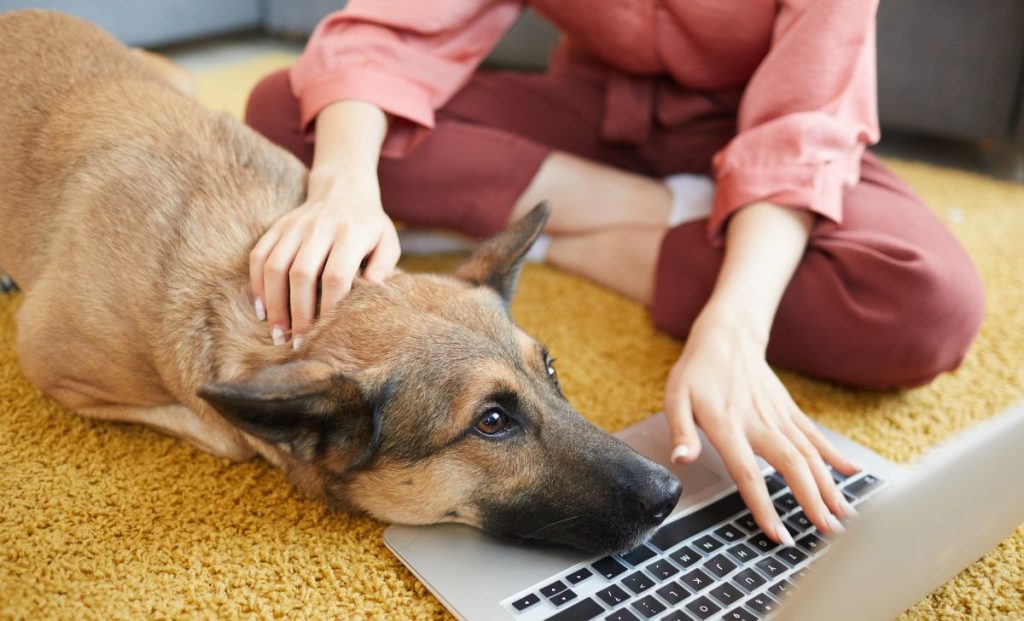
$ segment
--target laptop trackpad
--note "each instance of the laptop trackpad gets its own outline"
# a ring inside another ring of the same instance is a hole
[[[669,460],[671,449],[670,437],[663,413],[659,413],[622,430],[614,435],[644,455],[669,469],[682,483],[684,499],[722,481],[722,477],[714,470],[720,467],[720,461],[713,451],[705,450],[695,463],[684,465],[672,464]],[[707,442],[702,434],[702,441]]]

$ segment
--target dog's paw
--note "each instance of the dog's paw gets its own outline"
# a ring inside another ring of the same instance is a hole
[[[0,293],[8,293],[17,289],[17,286],[11,277],[6,273],[0,270]]]

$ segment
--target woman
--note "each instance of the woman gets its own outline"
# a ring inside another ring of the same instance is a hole
[[[267,319],[276,343],[299,342],[314,318],[318,278],[326,307],[341,301],[360,269],[367,280],[385,279],[400,256],[392,218],[427,227],[447,227],[475,235],[491,234],[544,198],[553,205],[546,261],[650,305],[656,324],[687,341],[669,377],[665,401],[676,462],[689,463],[699,456],[698,424],[718,450],[761,529],[778,541],[792,545],[758,472],[754,455],[760,454],[783,474],[809,519],[824,533],[838,533],[853,510],[834,484],[826,463],[845,475],[855,471],[800,411],[767,363],[862,388],[917,386],[958,365],[979,327],[984,302],[979,281],[965,252],[913,192],[864,148],[878,139],[875,94],[874,22],[876,3],[863,0],[568,0],[537,0],[531,4],[565,33],[546,75],[474,70],[523,8],[518,0],[439,0],[431,3],[354,0],[320,24],[293,70],[267,76],[250,96],[247,122],[311,165],[308,202],[278,221],[255,246],[250,261],[258,314]],[[701,176],[714,175],[713,199]]]

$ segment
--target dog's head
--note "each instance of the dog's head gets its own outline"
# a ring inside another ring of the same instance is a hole
[[[362,511],[382,520],[408,524],[462,522],[512,540],[556,542],[596,552],[627,549],[645,538],[672,510],[682,489],[673,475],[583,419],[564,398],[548,351],[514,324],[507,310],[526,254],[549,216],[546,206],[539,206],[523,219],[484,243],[450,276],[398,273],[382,284],[363,283],[354,288],[344,304],[321,317],[296,360],[266,369],[244,381],[203,386],[199,393],[227,419],[277,452],[275,456],[296,484],[350,510]]]

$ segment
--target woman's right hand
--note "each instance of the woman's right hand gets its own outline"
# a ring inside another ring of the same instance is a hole
[[[250,276],[257,316],[267,320],[275,345],[284,345],[290,330],[293,349],[298,349],[317,315],[317,286],[321,283],[320,313],[325,312],[339,303],[348,293],[361,268],[364,279],[380,282],[391,274],[400,256],[399,240],[394,225],[382,208],[378,183],[374,175],[351,176],[328,173],[322,169],[311,172],[307,201],[283,216],[266,231],[250,253]]]

